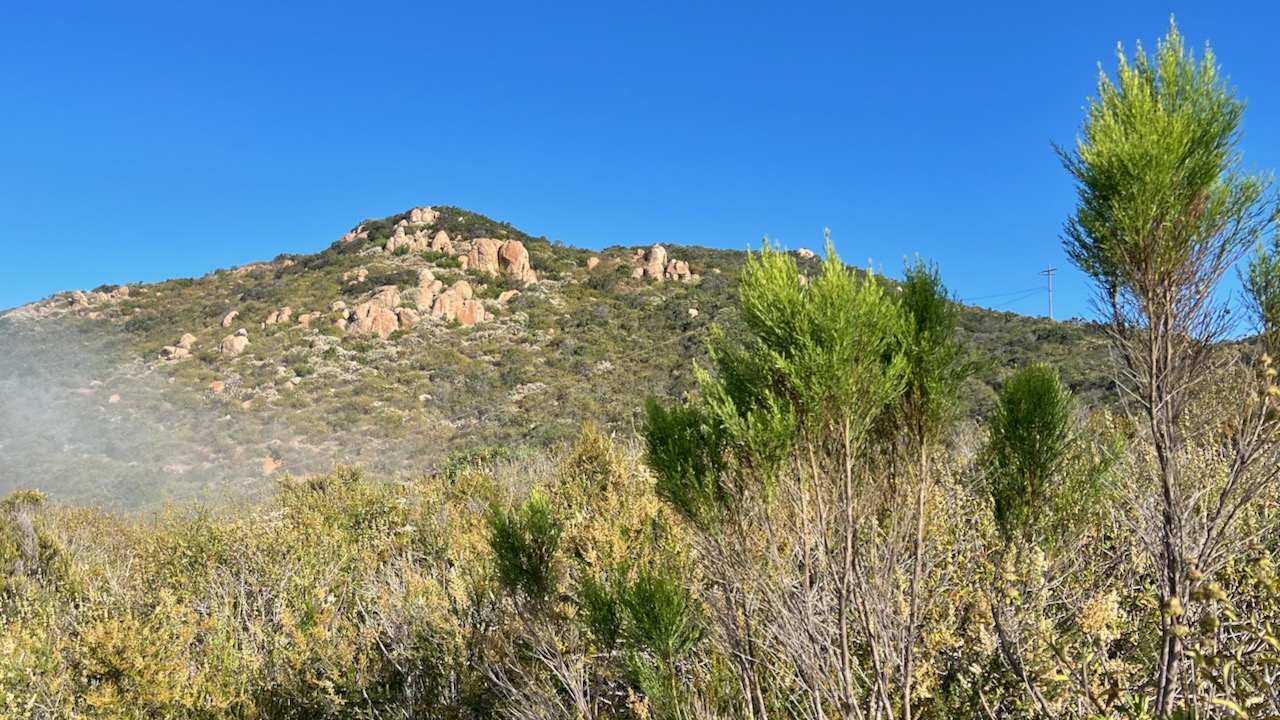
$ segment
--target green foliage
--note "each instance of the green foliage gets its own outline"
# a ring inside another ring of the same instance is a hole
[[[646,402],[646,421],[643,432],[647,451],[646,460],[657,478],[656,493],[686,517],[700,526],[714,525],[731,499],[721,481],[717,434],[697,407],[678,407],[666,408],[652,398]]]
[[[1079,207],[1067,226],[1066,247],[1071,260],[1109,293],[1127,294],[1148,311],[1170,301],[1189,302],[1196,286],[1213,285],[1239,256],[1255,244],[1274,217],[1274,203],[1268,196],[1271,176],[1245,170],[1238,149],[1244,102],[1234,96],[1208,48],[1198,63],[1172,22],[1168,34],[1150,57],[1139,47],[1131,63],[1121,52],[1116,80],[1100,73],[1097,97],[1091,100],[1082,132],[1074,150],[1058,149],[1062,161],[1077,182]]]
[[[422,259],[434,266],[440,268],[457,269],[461,269],[461,261],[459,257],[445,252],[438,252],[430,250],[426,250],[421,253]]]
[[[623,606],[619,598],[619,590],[600,580],[589,576],[580,581],[578,598],[586,625],[601,652],[610,653],[616,646],[623,631]]]
[[[1228,86],[1208,48],[1198,63],[1173,24],[1151,57],[1139,48],[1131,64],[1121,53],[1115,82],[1102,73],[1075,150],[1058,152],[1077,184],[1078,206],[1066,229],[1065,247],[1073,262],[1092,278],[1123,368],[1124,391],[1144,415],[1150,449],[1156,459],[1157,503],[1160,515],[1158,549],[1161,661],[1155,684],[1155,712],[1167,716],[1181,706],[1180,689],[1189,671],[1180,626],[1170,609],[1188,605],[1191,569],[1235,542],[1230,528],[1265,483],[1257,476],[1258,466],[1274,465],[1277,446],[1270,410],[1257,408],[1250,389],[1225,417],[1244,430],[1226,448],[1187,431],[1188,414],[1202,383],[1215,376],[1221,364],[1213,346],[1231,330],[1230,309],[1216,294],[1224,272],[1262,239],[1279,211],[1271,175],[1245,169],[1238,147],[1244,104]],[[1197,462],[1197,445],[1232,458],[1220,479],[1201,490],[1186,469]],[[1265,317],[1271,302],[1266,259],[1257,262],[1253,285],[1256,313]],[[1201,510],[1205,507],[1234,508],[1229,512]]]
[[[957,336],[958,303],[948,296],[936,265],[927,264],[917,256],[915,263],[905,266],[899,299],[901,311],[907,319],[903,338],[902,353],[907,367],[905,385],[899,401],[899,419],[918,446],[931,445],[949,426],[959,412],[958,397],[961,386],[976,368],[967,359],[968,352]]]
[[[619,603],[625,611],[624,635],[632,645],[652,652],[661,663],[669,665],[689,652],[702,636],[701,623],[692,593],[685,585],[683,579],[669,570],[644,568],[640,570],[633,581],[620,592]]]
[[[1053,525],[1052,518],[1058,507],[1057,499],[1068,482],[1067,471],[1077,449],[1071,428],[1073,401],[1069,392],[1061,386],[1057,373],[1046,365],[1036,363],[1010,376],[1000,392],[997,409],[990,421],[990,436],[981,461],[986,488],[993,503],[995,522],[1005,542],[1040,540],[1044,529]]]
[[[488,519],[489,543],[494,555],[495,566],[499,582],[510,593],[521,596],[536,606],[544,605],[554,597],[561,575],[561,560],[558,555],[563,525],[555,517],[548,499],[536,491],[518,510],[505,510],[497,506],[492,507]]]
[[[1266,348],[1272,355],[1280,353],[1280,232],[1276,232],[1269,244],[1259,242],[1249,262],[1243,278],[1249,301],[1248,308],[1253,314]]]
[[[483,446],[460,450],[455,450],[451,452],[441,471],[442,476],[451,482],[455,481],[464,474],[481,472],[486,473],[492,473],[498,465],[511,461],[515,456],[511,449],[503,446]]]

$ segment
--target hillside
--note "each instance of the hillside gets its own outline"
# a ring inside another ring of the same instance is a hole
[[[673,397],[694,390],[691,363],[705,361],[707,329],[715,323],[736,334],[736,285],[746,253],[671,244],[657,250],[616,246],[597,252],[559,245],[466,210],[437,206],[361,223],[322,252],[215,271],[199,278],[62,293],[0,315],[0,495],[19,487],[37,487],[64,501],[152,511],[170,500],[256,496],[285,474],[312,475],[346,462],[389,477],[410,477],[474,453],[509,453],[557,445],[576,436],[586,420],[622,437],[633,436],[645,396]],[[962,317],[963,336],[986,365],[967,393],[971,414],[986,413],[1003,372],[1033,360],[1047,360],[1060,368],[1065,382],[1089,402],[1099,402],[1110,382],[1109,361],[1096,328],[965,307]],[[796,254],[802,272],[814,272],[818,259]]]

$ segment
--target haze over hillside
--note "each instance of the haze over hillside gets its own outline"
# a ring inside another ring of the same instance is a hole
[[[612,247],[596,252],[561,246],[464,209],[425,207],[358,224],[323,252],[219,270],[195,279],[62,293],[0,315],[0,493],[35,486],[65,501],[154,510],[167,501],[201,497],[214,501],[257,495],[286,473],[308,476],[348,462],[388,476],[407,477],[441,465],[458,453],[548,447],[575,436],[588,420],[625,439],[632,438],[645,396],[673,397],[695,389],[690,363],[706,359],[705,339],[711,324],[736,333],[736,284],[746,253],[694,247]],[[965,336],[990,365],[968,391],[971,412],[984,413],[1002,372],[1036,357],[1060,364],[1066,381],[1089,397],[1110,382],[1099,334],[1086,327],[969,308],[963,315]],[[821,261],[806,249],[795,249],[800,273],[813,274]]]

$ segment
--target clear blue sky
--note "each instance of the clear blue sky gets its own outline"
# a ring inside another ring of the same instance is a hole
[[[1041,286],[1046,263],[1064,268],[1055,285],[1055,316],[1087,315],[1087,286],[1060,251],[1060,228],[1074,205],[1073,190],[1050,145],[1074,140],[1100,62],[1114,71],[1116,43],[1156,45],[1172,13],[1193,47],[1209,41],[1240,94],[1249,97],[1244,157],[1262,168],[1280,168],[1280,5],[1274,2],[870,3],[655,2],[635,3],[304,3],[252,2],[74,3],[14,0],[0,18],[0,220],[6,269],[0,309],[66,289],[188,276],[278,255],[319,251],[359,221],[427,204],[458,205],[580,247],[662,242],[755,248],[765,234],[791,247],[820,247],[825,226],[845,261],[899,273],[903,256],[917,253],[940,262],[945,282],[966,300]],[[1047,312],[1042,292],[1017,302],[1006,294],[983,302],[1031,315]]]

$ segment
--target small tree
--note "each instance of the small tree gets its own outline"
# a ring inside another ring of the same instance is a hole
[[[540,608],[553,601],[561,573],[561,563],[558,553],[562,530],[546,497],[536,492],[517,510],[505,510],[497,506],[492,508],[488,516],[489,538],[499,582],[513,596]]]
[[[930,454],[949,425],[963,371],[954,331],[954,310],[934,270],[920,262],[910,268],[900,297],[876,277],[861,277],[840,262],[829,242],[821,273],[805,282],[792,257],[766,245],[758,256],[750,256],[741,284],[741,315],[750,335],[743,345],[730,344],[718,333],[711,338],[715,374],[700,372],[701,395],[687,407],[668,409],[650,402],[644,434],[658,492],[696,528],[703,573],[713,587],[705,602],[709,622],[736,665],[747,718],[764,718],[783,706],[795,717],[910,717],[913,660],[920,645]]]
[[[1183,465],[1187,441],[1183,420],[1200,382],[1211,374],[1220,357],[1214,344],[1231,330],[1229,311],[1215,292],[1225,272],[1264,235],[1276,212],[1270,177],[1243,169],[1237,148],[1244,105],[1227,86],[1208,48],[1198,63],[1174,25],[1150,57],[1139,48],[1130,64],[1121,51],[1116,80],[1102,73],[1075,148],[1057,151],[1078,186],[1078,208],[1066,226],[1065,248],[1072,261],[1095,281],[1098,305],[1122,362],[1121,387],[1145,420],[1155,460],[1160,512],[1158,538],[1159,594],[1163,607],[1155,710],[1162,716],[1173,711],[1185,664],[1175,609],[1188,604],[1188,559],[1201,565],[1217,556],[1237,507],[1249,498],[1250,473],[1272,441],[1269,432],[1257,432],[1263,416],[1249,408],[1235,447],[1231,478],[1220,488],[1216,512],[1193,528]]]
[[[908,608],[903,646],[903,720],[911,720],[915,638],[919,624],[920,595],[926,555],[927,501],[931,489],[930,454],[945,432],[951,428],[959,407],[958,396],[961,385],[974,370],[956,333],[957,305],[947,294],[936,265],[927,264],[918,257],[914,263],[905,267],[899,302],[905,325],[901,338],[901,354],[906,366],[904,387],[891,418],[899,433],[890,440],[909,456],[915,472],[915,536],[911,547],[912,569],[908,591]]]
[[[1266,352],[1274,357],[1280,352],[1280,232],[1276,232],[1268,245],[1260,242],[1243,278],[1250,302],[1250,307]]]
[[[990,437],[981,460],[984,481],[993,505],[996,524],[1004,543],[1034,543],[1044,537],[1041,529],[1052,522],[1059,493],[1067,483],[1066,470],[1074,452],[1071,428],[1072,399],[1070,393],[1061,386],[1056,371],[1044,364],[1034,364],[1009,377],[999,393],[997,408],[990,422]]]

